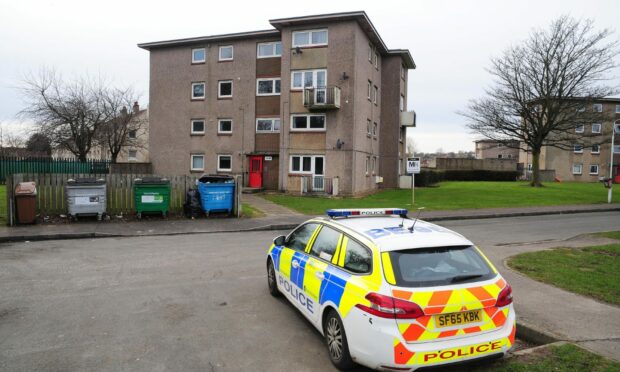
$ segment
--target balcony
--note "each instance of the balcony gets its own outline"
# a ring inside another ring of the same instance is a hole
[[[416,127],[416,112],[414,111],[404,111],[400,113],[400,125],[406,127]]]
[[[341,91],[339,87],[333,86],[328,86],[326,87],[313,87],[304,89],[303,102],[304,107],[311,111],[319,111],[336,109],[340,109],[340,103]]]

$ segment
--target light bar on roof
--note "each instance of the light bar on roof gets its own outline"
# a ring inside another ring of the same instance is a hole
[[[368,208],[366,209],[330,209],[326,211],[327,215],[332,218],[338,217],[361,216],[386,216],[393,215],[406,216],[408,212],[408,209],[396,208]]]

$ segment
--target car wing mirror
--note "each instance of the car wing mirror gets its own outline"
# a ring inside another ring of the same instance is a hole
[[[274,245],[279,246],[284,246],[286,242],[286,237],[283,235],[276,237],[273,241]]]

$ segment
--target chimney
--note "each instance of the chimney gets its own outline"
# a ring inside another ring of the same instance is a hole
[[[125,116],[126,114],[127,116],[127,109],[124,105],[121,109],[121,115]]]
[[[140,111],[140,107],[138,102],[136,100],[133,105],[133,113],[136,114]]]

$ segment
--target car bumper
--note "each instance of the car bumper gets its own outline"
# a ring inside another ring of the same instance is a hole
[[[345,329],[352,358],[358,363],[379,370],[392,371],[396,370],[411,371],[424,367],[436,366],[468,361],[505,354],[513,346],[516,332],[516,320],[514,311],[511,304],[509,314],[503,326],[492,331],[460,338],[448,340],[407,344],[399,333],[394,320],[374,317],[356,308],[352,309],[344,320]]]

